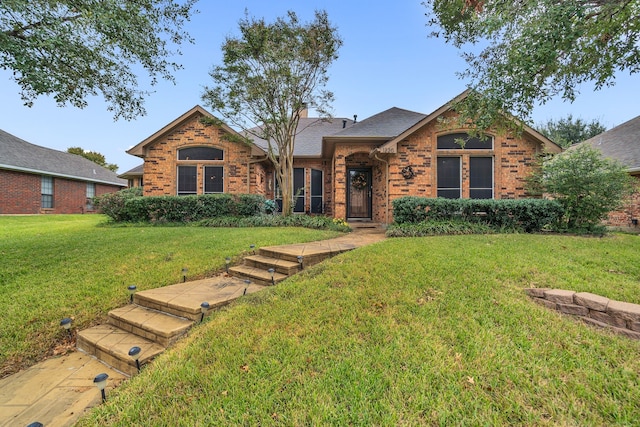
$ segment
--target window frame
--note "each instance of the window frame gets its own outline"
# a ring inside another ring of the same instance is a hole
[[[184,161],[188,161],[192,162],[197,161],[224,161],[225,154],[224,149],[216,147],[210,146],[189,146],[181,147],[177,149],[177,160],[181,162]],[[189,157],[185,156],[188,151],[193,151],[196,150],[202,150],[203,152],[206,150],[211,150],[215,151],[215,154],[219,154],[219,157],[215,155],[209,156]],[[180,158],[184,155],[185,158]]]
[[[311,168],[310,195],[310,214],[324,214],[324,171],[320,169],[315,169]],[[316,175],[316,180],[318,172],[319,174],[320,183],[319,190],[314,183],[314,175]],[[319,206],[319,209],[316,207]]]
[[[176,194],[179,196],[194,195],[198,194],[198,169],[197,165],[187,164],[189,165],[177,165],[176,178]],[[193,178],[194,187],[195,187],[193,191],[187,190],[181,190],[181,177],[180,170],[183,169],[188,169],[186,168],[192,169],[196,172]]]
[[[468,165],[469,175],[469,199],[493,199],[495,196],[495,164],[493,156],[470,156]],[[473,187],[472,185],[474,169],[477,169],[472,166],[472,160],[478,160],[481,159],[486,159],[490,160],[490,179],[491,183],[490,187]],[[472,191],[485,191],[490,189],[490,197],[472,197]]]
[[[220,194],[224,193],[224,189],[225,185],[224,166],[220,165],[203,165],[203,190],[204,194]],[[219,184],[221,187],[220,191],[207,191],[207,168],[216,169],[220,169],[220,180]]]
[[[436,159],[436,185],[437,197],[452,199],[461,199],[463,194],[462,190],[462,186],[463,182],[462,175],[463,168],[462,167],[462,156],[438,156]],[[440,187],[441,179],[440,174],[442,169],[441,166],[440,161],[447,159],[458,159],[458,187]],[[452,197],[446,196],[441,194],[441,192],[452,191],[457,189],[458,193],[458,197]]]
[[[41,175],[41,209],[54,209],[54,180],[53,176],[47,175]]]

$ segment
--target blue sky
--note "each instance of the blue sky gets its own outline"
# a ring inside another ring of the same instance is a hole
[[[204,86],[212,83],[208,73],[213,65],[221,62],[221,45],[227,35],[237,34],[237,24],[247,8],[251,15],[272,20],[293,9],[303,21],[312,20],[314,9],[325,9],[344,41],[339,58],[331,68],[328,88],[334,92],[336,99],[333,105],[334,116],[352,118],[356,113],[359,121],[393,106],[428,114],[465,89],[465,82],[458,79],[455,73],[464,69],[465,65],[457,50],[440,39],[430,38],[425,8],[419,0],[379,1],[316,1],[312,2],[281,0],[225,1],[200,0],[197,9],[201,11],[187,24],[187,29],[195,39],[195,44],[183,46],[183,55],[178,60],[185,68],[176,73],[176,85],[163,82],[154,87],[154,93],[146,99],[147,115],[132,121],[114,121],[101,98],[90,98],[88,107],[82,110],[71,107],[60,108],[48,97],[38,98],[31,109],[22,105],[18,87],[10,78],[10,72],[0,70],[0,128],[31,143],[63,151],[76,146],[104,154],[108,162],[118,164],[122,173],[142,163],[142,159],[126,154],[126,150],[152,134],[197,104],[203,104],[200,98]],[[616,86],[596,92],[588,85],[582,88],[580,97],[572,104],[556,100],[534,109],[533,122],[538,123],[571,115],[588,120],[597,119],[610,128],[639,115],[640,77],[620,74]]]

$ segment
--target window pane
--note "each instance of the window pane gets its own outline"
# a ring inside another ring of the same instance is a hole
[[[300,213],[304,212],[305,185],[305,172],[304,168],[294,168],[294,175],[293,180],[294,188],[294,192],[293,196],[296,197],[293,212]]]
[[[311,169],[311,201],[310,212],[312,213],[319,214],[323,213],[323,173],[321,170],[317,170]]]
[[[465,133],[455,133],[439,136],[437,137],[437,149],[463,149],[463,148],[456,140],[465,140],[464,149],[490,149],[493,147],[493,139],[489,135],[485,140],[481,140],[478,138],[469,138],[469,135]]]
[[[178,160],[223,160],[223,150],[211,147],[190,147],[178,150]]]
[[[178,195],[187,194],[197,194],[197,170],[196,166],[178,166]]]
[[[41,176],[41,208],[53,208],[53,177],[49,176]]]
[[[204,177],[205,181],[204,183],[205,193],[221,193],[224,191],[223,178],[223,167],[204,167]]]
[[[460,157],[439,157],[437,160],[437,184],[438,190],[444,189],[451,190],[457,190],[459,195],[460,185]]]
[[[493,197],[493,159],[490,157],[471,157],[469,160],[470,198],[475,199],[489,199]]]
[[[459,199],[460,197],[460,190],[458,189],[444,190],[446,189],[438,189],[437,193],[437,197],[447,198],[450,199]]]
[[[87,198],[91,198],[95,197],[95,183],[87,183],[86,192],[86,196]]]

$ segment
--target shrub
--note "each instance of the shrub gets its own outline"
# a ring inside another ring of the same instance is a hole
[[[564,208],[564,214],[558,228],[570,231],[582,231],[597,230],[609,212],[621,206],[625,199],[632,192],[631,178],[626,171],[626,167],[616,160],[608,158],[603,158],[599,150],[586,145],[582,145],[556,156],[544,162],[542,168],[541,183],[544,190],[561,203]]]
[[[94,197],[93,202],[97,209],[102,213],[108,216],[115,221],[129,221],[126,211],[124,210],[125,202],[130,199],[142,196],[142,187],[134,187],[121,190],[117,192],[105,194],[103,195]]]
[[[286,216],[264,214],[248,217],[218,217],[205,219],[199,222],[197,225],[211,227],[301,227],[317,229],[325,229],[343,232],[350,231],[350,227],[343,221],[336,221],[332,218],[324,216],[294,215]]]
[[[492,228],[485,224],[481,223],[475,223],[458,219],[459,220],[429,220],[418,223],[413,223],[393,224],[388,227],[386,234],[389,237],[417,237],[439,235],[485,234],[495,232]]]
[[[556,222],[563,213],[562,207],[557,201],[538,199],[497,200],[453,199],[416,197],[409,196],[393,200],[394,218],[397,224],[416,224],[428,221],[452,221],[456,220],[474,223],[483,223],[496,230],[502,230],[509,229],[530,232],[538,231]]]

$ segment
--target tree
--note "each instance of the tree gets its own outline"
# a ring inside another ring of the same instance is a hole
[[[570,113],[566,118],[562,118],[558,120],[549,120],[545,123],[537,124],[537,130],[563,148],[567,148],[574,144],[584,141],[602,133],[607,130],[605,126],[595,119],[588,123],[580,118],[574,119]]]
[[[222,45],[223,64],[213,68],[210,73],[215,86],[205,88],[202,99],[228,123],[243,130],[250,137],[260,138],[268,142],[268,157],[274,165],[278,185],[282,192],[283,215],[291,214],[293,195],[293,156],[296,134],[302,110],[313,107],[321,117],[328,117],[333,94],[325,89],[328,78],[328,66],[338,58],[338,50],[342,43],[336,28],[332,26],[325,11],[316,11],[314,20],[306,24],[301,24],[294,12],[289,11],[286,18],[279,18],[273,23],[267,23],[262,19],[250,18],[247,14],[239,23],[240,37],[228,37]]]
[[[52,95],[60,107],[69,104],[82,109],[87,105],[86,97],[102,94],[115,118],[131,119],[136,116],[145,114],[144,98],[150,92],[140,89],[135,68],[141,66],[148,74],[151,85],[156,85],[158,77],[174,82],[171,72],[181,67],[168,58],[181,52],[172,48],[192,39],[182,28],[189,19],[195,0],[186,0],[182,3],[171,0],[140,0],[136,1],[118,0],[101,1],[89,0],[14,0],[0,2],[0,68],[13,71],[12,79],[19,85],[24,105],[31,106],[39,95]]]
[[[632,179],[626,171],[626,167],[617,161],[609,158],[603,158],[600,151],[587,145],[580,145],[544,162],[542,168],[542,183],[544,190],[557,200],[564,206],[565,212],[561,227],[570,230],[584,230],[589,231],[597,228],[602,220],[606,218],[607,213],[620,207],[626,198],[632,191]]]
[[[115,172],[119,169],[117,164],[111,164],[106,162],[105,156],[100,153],[92,151],[86,151],[80,147],[71,147],[67,149],[67,153],[79,155],[91,161],[112,171]]]
[[[614,84],[616,71],[634,73],[640,70],[640,0],[525,0],[512,2],[497,0],[428,0],[422,3],[430,9],[430,25],[440,27],[432,32],[433,36],[443,36],[445,40],[460,49],[467,49],[462,53],[469,67],[459,75],[469,81],[468,85],[472,92],[457,109],[463,114],[462,121],[473,120],[480,130],[501,122],[501,112],[507,112],[527,120],[534,106],[557,96],[572,102],[578,94],[579,84],[593,81],[597,90]]]

